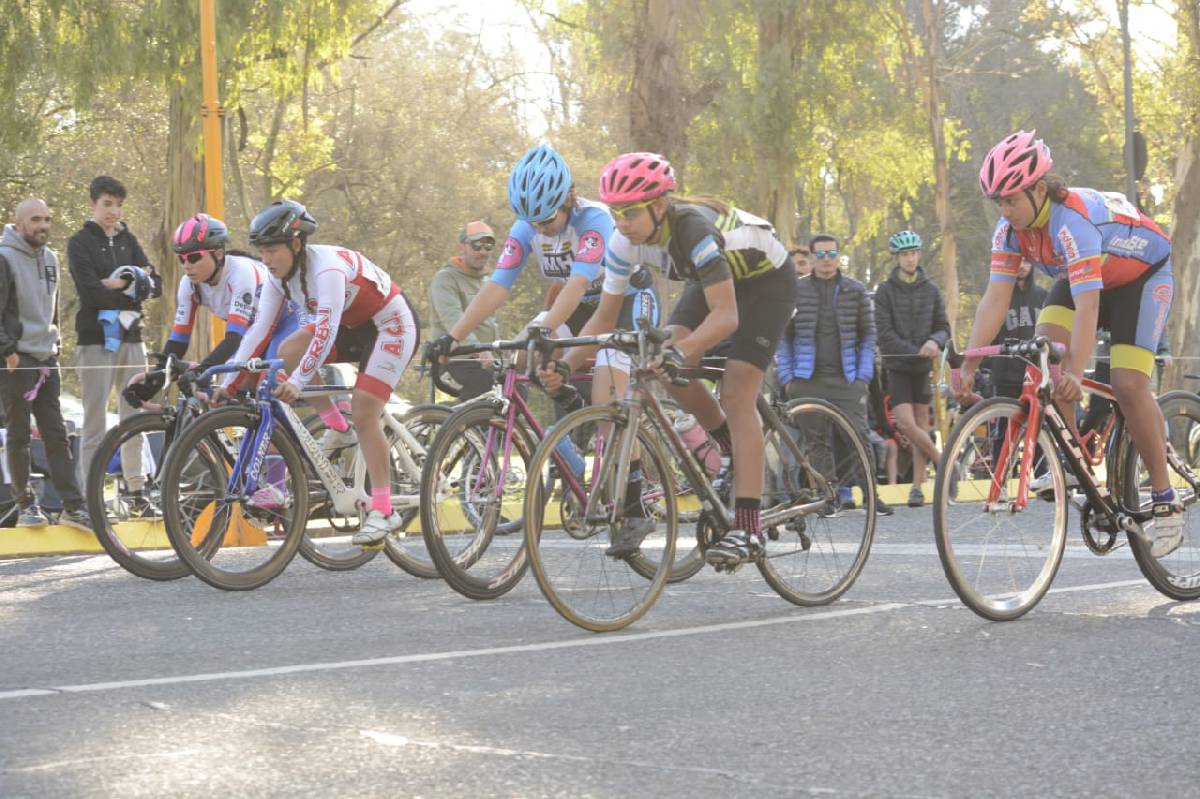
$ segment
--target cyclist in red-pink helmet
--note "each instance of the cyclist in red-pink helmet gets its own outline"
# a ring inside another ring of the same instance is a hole
[[[785,248],[770,223],[713,198],[675,196],[677,180],[669,160],[655,153],[639,152],[617,156],[602,171],[599,196],[612,210],[617,228],[608,240],[608,259],[600,305],[580,334],[585,336],[614,330],[622,295],[634,269],[646,264],[686,284],[667,325],[672,337],[663,358],[679,364],[698,364],[701,356],[728,338],[730,344],[720,404],[699,381],[670,389],[680,405],[694,415],[734,464],[735,529],[707,553],[711,563],[730,570],[765,551],[758,518],[764,471],[764,439],[755,404],[759,389],[794,307],[796,277]],[[624,558],[637,552],[641,539],[631,530],[629,535],[615,535],[607,554]],[[579,368],[585,354],[575,348],[566,358],[569,369]],[[545,370],[542,379],[553,383],[557,376]]]
[[[990,282],[978,306],[968,347],[984,346],[994,340],[1004,323],[1022,258],[1054,279],[1035,332],[1067,346],[1067,355],[1055,380],[1054,396],[1069,423],[1074,425],[1074,406],[1082,396],[1082,376],[1096,343],[1098,326],[1110,330],[1112,386],[1137,449],[1150,473],[1154,522],[1143,535],[1155,558],[1171,552],[1182,543],[1183,507],[1169,483],[1163,417],[1150,385],[1156,349],[1164,331],[1173,297],[1171,242],[1161,229],[1123,195],[1071,187],[1049,170],[1054,166],[1049,147],[1032,132],[1018,131],[994,146],[984,159],[979,178],[982,193],[996,202],[1001,216],[993,234]],[[962,368],[961,394],[969,394],[978,360],[967,360]]]

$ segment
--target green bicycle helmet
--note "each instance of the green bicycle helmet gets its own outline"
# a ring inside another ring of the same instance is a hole
[[[892,235],[889,240],[889,249],[891,253],[898,253],[907,251],[920,250],[922,247],[922,241],[919,235],[913,231],[909,230],[904,230]]]

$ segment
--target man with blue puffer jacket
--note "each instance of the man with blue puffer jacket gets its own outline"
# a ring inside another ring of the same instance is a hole
[[[797,280],[796,311],[775,353],[779,384],[786,386],[788,398],[815,397],[831,402],[848,416],[865,443],[867,439],[867,400],[868,386],[874,374],[876,333],[873,309],[864,284],[841,273],[837,239],[827,234],[819,234],[810,241],[812,273]],[[843,482],[838,494],[843,507],[853,507],[851,484],[869,478],[864,475],[839,475]],[[841,449],[844,443],[834,436],[832,457],[843,463]],[[881,515],[891,515],[892,509],[877,497],[875,510]],[[824,442],[827,436],[818,434],[810,437],[810,442]],[[874,475],[873,453],[868,447],[868,451]]]

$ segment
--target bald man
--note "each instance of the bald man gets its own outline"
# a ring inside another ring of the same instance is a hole
[[[4,368],[0,370],[0,390],[7,418],[6,452],[12,492],[18,508],[17,527],[42,527],[49,521],[29,487],[31,426],[30,414],[36,417],[52,479],[65,507],[57,522],[90,532],[90,521],[79,486],[59,401],[61,384],[58,369],[59,332],[56,324],[59,272],[57,256],[47,246],[53,217],[47,204],[39,198],[27,198],[16,207],[15,224],[6,225],[0,243],[0,355],[4,360]]]

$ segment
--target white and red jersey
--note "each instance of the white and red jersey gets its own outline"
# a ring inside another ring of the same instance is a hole
[[[329,245],[306,245],[306,294],[298,271],[287,283],[286,294],[282,281],[272,276],[262,291],[255,320],[242,341],[234,360],[245,360],[264,350],[289,294],[293,301],[301,304],[303,314],[315,329],[310,348],[287,380],[298,387],[304,387],[328,357],[340,326],[355,328],[372,320],[401,291],[388,274],[360,253],[341,247]]]
[[[244,335],[254,319],[262,288],[269,281],[269,273],[261,262],[245,256],[226,255],[220,279],[216,286],[205,283],[197,283],[185,278],[180,281],[177,296],[177,308],[169,340],[183,343],[185,347],[190,341],[198,310],[202,306],[227,323],[227,331]]]

